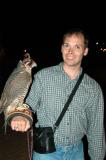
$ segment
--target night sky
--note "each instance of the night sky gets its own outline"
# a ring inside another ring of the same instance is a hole
[[[90,38],[90,58],[88,58],[90,63],[96,63],[95,44],[98,41],[102,42],[106,42],[106,31],[105,16],[105,12],[104,5],[102,0],[100,4],[96,2],[94,6],[89,0],[89,4],[87,1],[84,3],[78,2],[72,3],[72,1],[68,2],[64,2],[58,3],[50,1],[49,3],[39,1],[36,5],[36,3],[27,2],[22,4],[20,3],[6,3],[1,5],[0,34],[0,46],[6,50],[4,55],[0,53],[0,60],[1,72],[5,72],[9,73],[15,66],[18,61],[21,57],[23,53],[23,49],[28,48],[32,57],[33,57],[41,68],[47,66],[54,65],[61,61],[61,56],[60,49],[61,39],[63,34],[67,29],[75,27],[79,27],[85,30],[88,34]],[[104,56],[102,59],[104,60]]]
[[[62,34],[66,29],[74,27],[79,27],[83,28],[87,31],[90,36],[92,41],[100,39],[106,41],[106,37],[105,10],[105,6],[101,0],[100,4],[96,2],[94,6],[89,0],[89,4],[87,1],[84,3],[79,2],[72,3],[72,1],[68,2],[58,3],[51,1],[47,3],[38,1],[35,5],[35,3],[27,2],[22,4],[20,3],[6,3],[2,5],[1,6],[1,11],[0,36],[0,40],[2,44],[6,47],[12,49],[10,50],[17,49],[15,50],[22,48],[20,47],[25,47],[34,48],[35,51],[42,52],[47,52],[52,50],[54,48],[57,48]],[[49,48],[53,48],[50,50],[49,49]]]

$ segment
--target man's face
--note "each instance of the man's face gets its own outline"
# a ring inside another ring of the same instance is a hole
[[[75,35],[77,34],[72,34],[74,35],[70,35],[66,36],[62,45],[61,50],[63,58],[63,60],[65,64],[65,65],[74,67],[82,65],[81,64],[83,56],[86,56],[88,52],[88,48],[85,48],[84,39],[83,35],[81,34]]]

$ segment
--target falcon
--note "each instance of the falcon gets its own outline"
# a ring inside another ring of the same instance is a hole
[[[29,53],[25,53],[23,60],[20,60],[17,65],[13,71],[10,75],[5,84],[3,91],[1,95],[0,102],[0,113],[1,113],[7,109],[11,108],[11,110],[14,110],[14,108],[18,108],[19,106],[23,105],[24,101],[25,98],[28,92],[30,86],[32,82],[32,68],[37,66],[37,65],[33,59],[31,58]]]

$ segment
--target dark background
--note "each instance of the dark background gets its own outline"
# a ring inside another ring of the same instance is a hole
[[[29,2],[21,4],[22,3],[5,3],[1,4],[0,17],[0,94],[1,94],[6,81],[8,77],[17,64],[20,58],[22,58],[23,52],[24,49],[28,49],[33,59],[37,62],[38,66],[34,71],[35,72],[41,68],[57,64],[61,61],[61,54],[60,50],[61,40],[63,34],[67,29],[75,27],[80,27],[85,30],[88,34],[90,39],[89,49],[89,53],[87,57],[83,61],[83,67],[87,73],[91,76],[101,85],[104,94],[105,104],[106,107],[106,52],[103,52],[99,49],[102,47],[106,48],[106,35],[105,12],[105,4],[101,1],[100,3],[96,2],[93,5],[92,2],[78,2],[72,3],[72,1],[68,2],[67,1],[59,3],[50,1],[49,3],[39,1],[39,4]],[[14,159],[26,160],[28,159],[27,136],[25,132],[25,134],[13,132],[8,126],[6,136],[4,133],[4,117],[5,116],[1,115],[0,120],[1,131],[0,132],[0,160],[4,160],[6,159],[10,160]],[[87,160],[87,147],[86,138],[84,139],[85,147],[85,156]],[[99,47],[97,47],[96,42],[99,42]]]

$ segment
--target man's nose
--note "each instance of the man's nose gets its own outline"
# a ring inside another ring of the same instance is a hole
[[[68,50],[70,53],[73,53],[73,48],[70,46]]]

